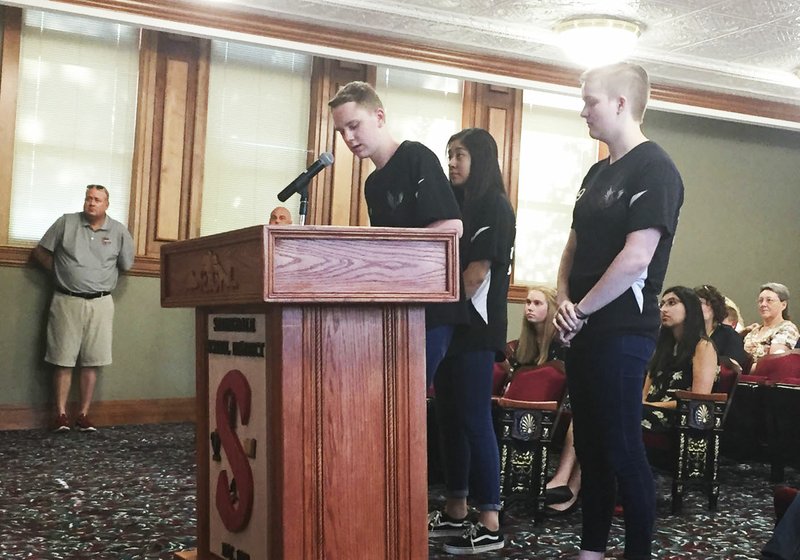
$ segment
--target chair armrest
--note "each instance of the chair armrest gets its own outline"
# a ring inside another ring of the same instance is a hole
[[[731,369],[736,375],[742,374],[743,370],[741,365],[734,359],[727,356],[720,356],[720,365],[724,365]]]
[[[772,387],[793,390],[800,390],[800,378],[792,378],[790,379],[786,379],[780,382],[776,381],[768,381],[765,386]]]
[[[743,374],[739,376],[738,385],[743,386],[741,385],[753,387],[760,386],[764,385],[767,379],[765,376],[749,375]]]
[[[677,399],[684,400],[697,400],[704,401],[725,402],[729,396],[725,393],[714,393],[708,394],[694,393],[690,391],[682,390],[678,390],[675,394]]]
[[[556,411],[559,405],[557,401],[521,401],[504,398],[500,398],[496,401],[499,407],[511,409],[527,409],[549,411]]]

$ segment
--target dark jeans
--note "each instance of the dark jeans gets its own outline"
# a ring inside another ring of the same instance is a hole
[[[431,385],[439,365],[444,358],[453,336],[454,330],[454,325],[439,325],[426,330],[426,391]]]
[[[444,463],[447,494],[449,498],[461,498],[470,496],[480,510],[500,510],[499,479],[499,456],[497,442],[493,428],[491,409],[492,376],[495,351],[475,351],[445,358],[440,365],[434,380],[437,418]]]
[[[582,472],[581,498],[583,520],[581,550],[605,552],[618,489],[624,511],[625,531],[625,558],[631,560],[651,558],[651,546],[655,515],[655,490],[652,471],[648,463],[642,439],[642,389],[646,365],[653,352],[655,343],[651,338],[634,335],[619,335],[583,342],[568,351],[565,363],[573,415],[575,448]]]
[[[767,559],[792,560],[800,560],[800,498],[795,497],[787,509],[780,521],[775,528],[773,536],[767,543],[762,551],[762,558]]]

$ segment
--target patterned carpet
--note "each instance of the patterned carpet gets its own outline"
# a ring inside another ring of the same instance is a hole
[[[187,424],[107,427],[94,434],[51,434],[39,431],[0,431],[0,560],[106,559],[111,560],[172,559],[174,552],[195,546],[194,426]],[[669,516],[668,480],[659,478],[660,495],[654,558],[674,560],[683,559],[758,559],[760,549],[771,534],[773,525],[772,492],[766,464],[723,462],[720,468],[722,485],[718,512],[707,512],[704,497],[691,493],[686,499],[682,516]],[[484,558],[542,559],[566,559],[576,556],[580,513],[576,512],[535,526],[527,519],[508,514],[505,527],[507,547],[499,553],[485,554]],[[622,520],[614,519],[610,556],[621,556]],[[430,541],[430,559],[454,558],[441,552],[440,542]],[[786,484],[800,487],[800,475],[789,469]],[[431,489],[430,500],[434,506],[442,503],[441,488]]]

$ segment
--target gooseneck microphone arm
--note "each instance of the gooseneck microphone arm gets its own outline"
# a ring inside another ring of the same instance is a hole
[[[326,167],[330,166],[334,160],[333,154],[325,152],[302,173],[281,191],[277,197],[279,201],[284,202],[293,194],[297,192],[302,192],[308,185],[313,178]]]

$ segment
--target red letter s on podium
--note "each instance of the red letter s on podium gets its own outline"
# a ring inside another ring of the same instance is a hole
[[[217,479],[216,496],[216,508],[225,527],[232,532],[239,532],[247,526],[251,515],[254,493],[253,477],[247,456],[235,431],[236,422],[235,415],[238,409],[241,424],[246,425],[249,420],[251,401],[251,388],[245,376],[238,370],[230,370],[222,379],[217,389],[215,408],[218,433],[233,474],[233,484],[229,483],[227,471],[223,470]]]

